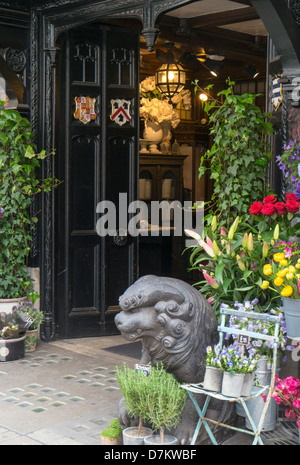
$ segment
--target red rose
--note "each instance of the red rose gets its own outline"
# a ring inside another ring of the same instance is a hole
[[[264,204],[262,208],[261,213],[267,216],[271,216],[273,215],[275,211],[275,207],[274,207],[273,203],[269,202],[269,203]]]
[[[272,195],[268,195],[270,196],[266,196],[263,200],[264,205],[265,204],[270,203],[274,204],[275,203],[277,199],[276,200],[276,196]]]
[[[286,202],[290,200],[296,200],[296,196],[295,193],[287,193],[285,197],[285,200]]]
[[[277,214],[278,215],[284,215],[286,211],[286,207],[284,203],[282,202],[277,202],[276,204],[275,202],[274,208],[275,206],[275,210]]]
[[[251,205],[250,209],[250,213],[253,215],[259,215],[261,214],[261,210],[263,206],[264,205],[260,202],[255,202]]]
[[[286,210],[291,213],[295,213],[298,212],[299,208],[299,201],[295,200],[288,200],[286,203]]]

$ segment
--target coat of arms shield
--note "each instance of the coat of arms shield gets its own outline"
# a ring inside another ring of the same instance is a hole
[[[83,123],[86,124],[93,120],[95,120],[97,116],[95,112],[95,104],[96,100],[95,98],[85,97],[81,96],[83,97],[75,97],[76,107],[75,114],[74,112],[74,117],[79,120]]]
[[[110,117],[111,120],[115,122],[119,125],[121,126],[127,122],[131,121],[130,110],[131,103],[129,100],[121,99],[112,99],[111,102],[112,107],[112,111]]]
[[[282,88],[282,83],[280,82],[280,78],[283,76],[276,76],[272,81],[272,93],[271,102],[273,107],[277,110],[281,104],[283,99]]]

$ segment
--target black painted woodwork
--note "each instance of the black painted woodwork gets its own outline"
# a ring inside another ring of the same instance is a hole
[[[139,37],[136,31],[112,26],[94,24],[87,27],[79,28],[64,34],[60,42],[61,53],[58,80],[59,90],[57,106],[59,112],[57,117],[58,149],[56,156],[58,163],[57,176],[64,181],[58,192],[56,227],[57,245],[57,281],[56,318],[60,337],[80,337],[113,334],[117,332],[112,318],[118,310],[118,298],[135,279],[136,267],[136,240],[128,237],[124,245],[117,245],[114,236],[100,237],[96,231],[96,223],[100,216],[96,211],[97,203],[103,200],[112,201],[119,209],[119,193],[127,193],[128,204],[136,199],[138,157],[136,140],[138,133],[138,49]],[[95,109],[98,116],[95,120],[85,124],[74,118],[75,97],[88,96],[96,99]],[[126,99],[131,101],[131,121],[121,126],[110,119],[111,109],[111,99]]]

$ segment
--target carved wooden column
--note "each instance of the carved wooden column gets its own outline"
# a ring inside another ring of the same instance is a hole
[[[54,290],[54,277],[55,264],[54,241],[54,227],[55,209],[54,198],[55,192],[53,189],[51,192],[43,194],[42,207],[43,214],[41,254],[42,258],[41,269],[41,286],[43,290],[41,298],[41,307],[44,313],[44,322],[41,328],[41,339],[48,341],[53,338],[55,331],[54,306],[55,299]],[[44,138],[44,148],[48,154],[52,152],[55,146],[55,96],[56,66],[57,56],[60,50],[55,47],[50,47],[44,50],[45,95],[44,93]],[[55,165],[53,156],[48,156],[44,161],[43,167],[44,173],[44,178],[55,178]]]

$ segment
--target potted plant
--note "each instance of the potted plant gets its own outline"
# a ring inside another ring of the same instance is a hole
[[[28,324],[26,328],[25,347],[25,352],[31,352],[35,350],[37,344],[39,332],[39,328],[44,319],[44,315],[41,311],[34,308],[34,305],[39,296],[36,292],[32,292],[26,300],[19,301],[17,306],[12,309],[22,315],[27,320]]]
[[[138,426],[128,427],[123,430],[123,445],[144,445],[144,436],[148,436],[154,432],[150,428],[143,426],[143,421],[146,420],[148,413],[148,405],[147,401],[149,381],[152,375],[148,377],[144,375],[142,371],[131,369],[124,364],[122,370],[120,367],[116,367],[116,377],[123,394],[125,403],[125,407],[130,417],[138,417],[139,421]]]
[[[255,371],[257,364],[256,358],[247,355],[243,353],[243,350],[240,345],[231,345],[227,347],[224,345],[219,354],[220,366],[224,372],[222,382],[222,387],[221,391],[223,395],[231,397],[239,397],[243,395],[246,390],[246,384],[249,385],[247,380],[245,384],[245,375],[251,374]]]
[[[220,392],[222,385],[223,372],[221,368],[221,363],[219,357],[222,348],[220,344],[216,344],[213,349],[210,345],[206,349],[206,366],[203,384],[203,388],[209,390]]]
[[[110,423],[108,428],[104,429],[100,434],[101,440],[102,445],[111,445],[109,446],[117,445],[121,445],[122,443],[122,429],[121,427],[118,419],[113,419]]]
[[[31,240],[31,231],[38,219],[30,216],[30,207],[32,196],[42,191],[48,192],[57,184],[57,180],[50,178],[40,181],[37,176],[41,161],[47,156],[44,150],[36,154],[36,148],[33,142],[33,134],[29,121],[14,110],[5,110],[2,102],[0,102],[0,161],[1,171],[0,200],[2,209],[0,241],[0,303],[5,302],[10,304],[9,308],[0,311],[11,312],[13,307],[20,298],[25,298],[31,291],[31,280],[28,273],[27,266]]]
[[[163,444],[172,445],[177,444],[177,438],[173,436],[165,434],[165,429],[169,430],[176,427],[179,424],[186,401],[186,391],[180,389],[180,385],[173,375],[162,368],[162,366],[158,366],[153,368],[149,378],[149,382],[147,387],[148,393],[147,400],[148,398],[148,418],[154,430],[160,433],[146,437],[144,441],[145,445]]]
[[[24,357],[24,346],[26,327],[27,322],[23,317],[14,311],[10,313],[1,313],[0,318],[0,362],[8,362],[18,360]]]

